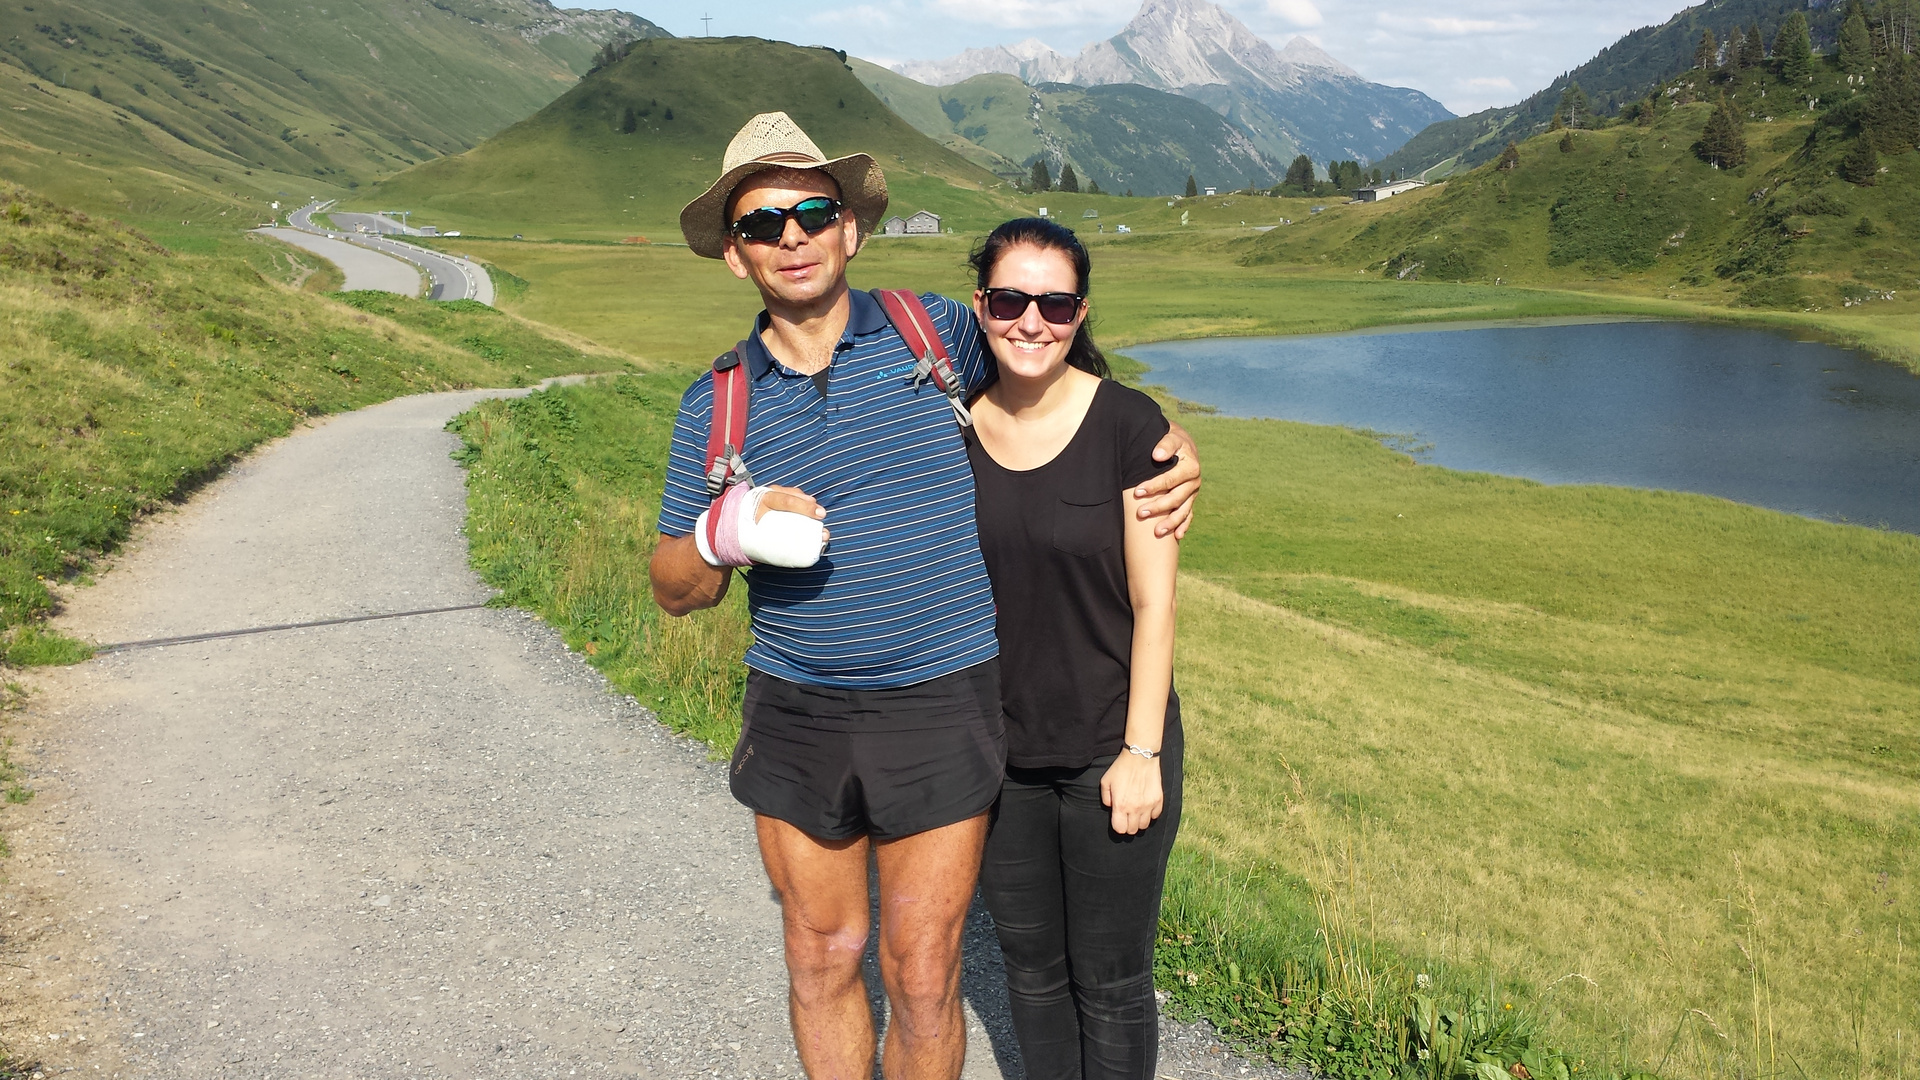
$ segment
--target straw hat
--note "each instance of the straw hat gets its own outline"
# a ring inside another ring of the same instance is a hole
[[[841,202],[853,212],[862,244],[874,232],[889,201],[884,174],[870,155],[856,154],[829,160],[785,112],[769,112],[754,116],[732,139],[723,158],[723,173],[711,187],[684,208],[679,218],[684,236],[694,254],[709,258],[722,258],[728,235],[727,204],[735,188],[749,175],[772,168],[820,169],[837,181]]]

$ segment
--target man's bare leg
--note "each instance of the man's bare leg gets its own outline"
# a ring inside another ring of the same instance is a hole
[[[887,1080],[957,1080],[965,1060],[966,1034],[960,994],[961,946],[965,918],[974,893],[987,827],[986,814],[948,826],[876,844],[880,889],[880,965],[891,1008],[882,1071]]]
[[[820,840],[779,819],[757,814],[756,826],[765,869],[782,902],[786,960],[790,976],[790,1017],[802,1066],[811,1080],[871,1080],[876,1035],[860,969],[870,922],[867,865],[870,843],[864,838],[841,841]]]

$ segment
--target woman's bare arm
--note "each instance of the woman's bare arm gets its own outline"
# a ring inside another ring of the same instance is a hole
[[[1166,705],[1171,691],[1176,611],[1175,595],[1179,544],[1176,535],[1159,535],[1155,520],[1138,516],[1140,498],[1130,491],[1121,493],[1126,510],[1124,553],[1134,624],[1131,652],[1129,700],[1125,742],[1158,753],[1163,747]],[[1123,750],[1102,778],[1103,801],[1111,808],[1113,831],[1128,835],[1144,830],[1165,807],[1159,762]]]

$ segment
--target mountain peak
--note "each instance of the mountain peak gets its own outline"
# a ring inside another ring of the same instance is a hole
[[[1309,65],[1289,66],[1271,46],[1227,11],[1208,0],[1146,0],[1133,18],[1115,38],[1088,46],[1075,70],[1081,81],[1090,84],[1133,82],[1165,89],[1258,82],[1279,91],[1299,84]]]
[[[1298,67],[1328,71],[1342,77],[1361,78],[1358,72],[1339,61],[1303,36],[1295,36],[1277,54],[1282,62]]]

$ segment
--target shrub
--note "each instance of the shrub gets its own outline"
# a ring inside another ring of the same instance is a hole
[[[1842,178],[1857,186],[1865,187],[1875,185],[1880,166],[1879,159],[1871,138],[1864,133],[1856,138],[1852,147],[1840,164],[1839,171]]]

